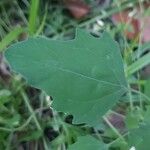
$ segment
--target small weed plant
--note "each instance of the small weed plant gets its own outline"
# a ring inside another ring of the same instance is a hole
[[[65,136],[59,136],[51,142],[52,149],[56,149],[55,144],[63,142],[65,143],[64,147],[69,150],[127,150],[135,148],[137,150],[149,150],[150,128],[150,109],[149,104],[150,98],[139,90],[131,89],[130,86],[129,80],[132,75],[142,67],[150,62],[150,54],[148,53],[136,61],[128,67],[125,67],[118,44],[114,41],[108,33],[104,32],[98,37],[93,36],[81,29],[77,29],[75,37],[73,40],[63,41],[53,40],[41,37],[31,38],[25,41],[17,43],[9,47],[5,53],[6,58],[11,66],[12,70],[20,74],[25,78],[29,85],[42,91],[52,98],[50,106],[53,111],[64,112],[68,118],[66,122],[62,121],[59,117],[56,117],[54,122],[59,128],[60,134]],[[39,135],[40,137],[44,131],[39,127],[37,122],[38,131],[41,131]],[[144,86],[147,91],[149,87]],[[143,59],[148,61],[142,62]],[[35,119],[36,121],[36,114],[34,114]]]

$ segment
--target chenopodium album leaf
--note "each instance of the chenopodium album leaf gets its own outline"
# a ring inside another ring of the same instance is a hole
[[[28,40],[15,44],[8,48],[5,55],[13,70],[22,74],[27,80],[30,85],[43,90],[49,95],[53,97],[52,107],[59,111],[62,111],[74,115],[74,123],[86,123],[93,126],[97,125],[100,121],[102,116],[119,100],[121,96],[127,92],[127,86],[124,73],[123,63],[118,45],[110,36],[108,33],[104,32],[101,37],[97,38],[87,33],[83,30],[77,28],[75,39],[67,41],[63,41],[53,40],[41,37],[37,38],[29,38]]]

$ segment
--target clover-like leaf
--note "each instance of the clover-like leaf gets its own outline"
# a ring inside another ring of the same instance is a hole
[[[61,41],[48,39],[40,37],[41,38],[30,38],[27,40],[16,44],[8,48],[6,52],[6,57],[10,64],[13,70],[22,74],[27,80],[29,84],[37,88],[44,90],[47,94],[52,96],[54,100],[52,105],[56,110],[65,112],[70,113],[74,115],[74,123],[87,123],[91,125],[95,125],[98,124],[101,118],[120,98],[127,90],[126,82],[124,74],[123,64],[121,56],[120,51],[116,42],[105,32],[104,32],[100,38],[96,38],[82,30],[77,30],[75,39],[67,41]]]

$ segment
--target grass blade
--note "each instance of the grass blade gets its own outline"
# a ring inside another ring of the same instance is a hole
[[[29,18],[29,23],[28,27],[29,31],[29,34],[32,35],[35,33],[36,29],[36,22],[38,15],[39,4],[39,0],[31,0],[31,4]]]
[[[144,67],[149,64],[150,64],[150,53],[147,54],[140,58],[135,62],[128,67],[126,71],[126,75],[128,76],[131,75]]]
[[[36,33],[36,37],[37,36],[42,32],[46,21],[47,13],[47,9],[46,7],[46,12],[41,23],[41,24],[38,29]]]
[[[24,29],[20,27],[16,27],[16,28],[11,31],[11,32],[6,35],[0,43],[0,52],[1,52],[13,41],[17,39],[20,34],[24,31]]]

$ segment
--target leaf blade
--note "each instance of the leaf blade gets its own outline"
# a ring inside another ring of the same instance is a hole
[[[111,38],[107,33],[103,33],[102,37],[96,38],[92,36],[81,30],[77,30],[76,37],[75,39],[68,41],[60,41],[50,40],[43,38],[32,38],[26,41],[17,44],[9,48],[9,49],[6,53],[6,57],[11,64],[12,68],[26,77],[29,83],[33,86],[43,90],[54,98],[53,105],[57,110],[67,112],[72,114],[75,116],[74,123],[84,122],[91,125],[95,125],[99,123],[103,115],[113,106],[126,91],[126,81],[124,75],[123,65],[121,55],[119,49],[117,45]],[[29,60],[25,61],[27,58]]]

